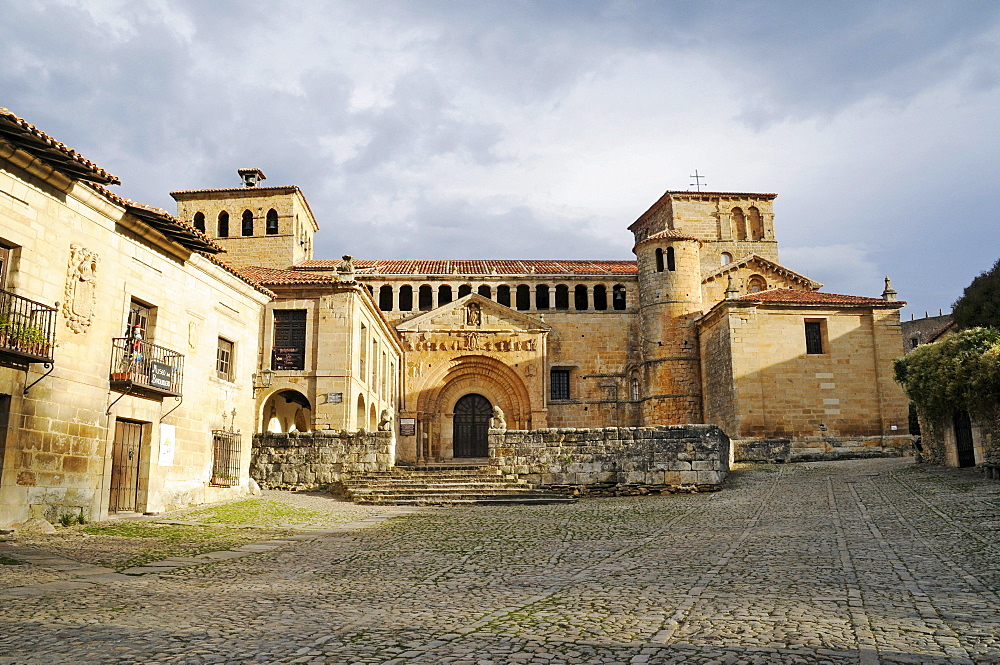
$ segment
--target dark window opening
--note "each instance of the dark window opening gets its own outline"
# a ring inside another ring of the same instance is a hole
[[[217,229],[218,231],[218,237],[224,238],[229,236],[229,214],[225,211],[219,212]]]
[[[626,309],[627,300],[626,299],[626,288],[622,285],[615,285],[613,288],[613,310],[622,310]]]
[[[464,284],[459,286],[458,291],[458,298],[461,298],[472,293],[472,286]]]
[[[385,312],[392,311],[393,303],[393,290],[391,286],[387,285],[382,285],[379,290],[379,308]]]
[[[412,311],[413,307],[413,291],[411,286],[406,285],[399,288],[399,311]]]
[[[576,310],[583,311],[588,310],[588,289],[586,285],[576,285],[574,291],[574,306]]]
[[[560,310],[569,310],[569,288],[565,285],[557,285],[555,289],[555,309]]]
[[[915,348],[919,345],[919,341],[918,337],[912,337],[910,341],[911,345],[911,348]]]
[[[433,292],[431,286],[427,285],[424,285],[419,288],[418,301],[418,306],[420,311],[430,311],[433,307]]]
[[[130,304],[130,308],[127,326],[126,336],[135,339],[149,340],[150,338],[153,308],[133,299]]]
[[[538,285],[536,288],[536,309],[541,310],[546,310],[550,308],[550,300],[549,287],[546,285]]]
[[[477,291],[478,295],[492,300],[492,290],[490,286],[486,285],[480,285]]]
[[[805,321],[805,328],[806,350],[807,354],[824,354],[823,346],[822,323],[817,321]]]
[[[438,307],[452,302],[452,290],[451,286],[447,285],[441,285],[438,289]]]
[[[516,310],[526,310],[530,309],[530,287],[526,285],[519,285],[516,289]]]
[[[201,232],[206,233],[205,217],[204,213],[199,211],[195,213],[194,217],[193,222],[194,227]]]
[[[603,311],[607,309],[607,293],[605,285],[598,285],[594,287],[594,294],[593,298],[594,304],[594,309]]]
[[[272,357],[272,370],[304,370],[306,331],[306,310],[274,310],[274,335]]]
[[[656,266],[656,271],[660,272],[664,271],[664,262],[663,251],[661,248],[657,248],[655,252]]]
[[[278,214],[275,209],[269,209],[266,215],[266,235],[275,235],[279,233],[279,229]]]
[[[550,394],[552,400],[565,400],[570,399],[570,370],[562,369],[552,369],[550,375]]]
[[[502,305],[510,307],[511,303],[511,298],[510,287],[505,285],[497,286],[497,302]]]
[[[666,254],[666,266],[668,271],[675,271],[676,267],[675,262],[675,252],[673,247],[668,247]]]
[[[245,210],[242,215],[241,233],[245,237],[254,235],[254,218],[253,213],[249,210]]]

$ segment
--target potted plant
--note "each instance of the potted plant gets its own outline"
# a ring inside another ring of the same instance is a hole
[[[10,337],[11,321],[8,315],[0,313],[0,346],[10,346]]]
[[[48,350],[48,339],[46,333],[41,327],[31,324],[27,324],[11,330],[10,335],[13,345],[21,350],[38,355],[46,355]]]

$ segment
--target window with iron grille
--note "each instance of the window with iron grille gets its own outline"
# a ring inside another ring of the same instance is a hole
[[[234,343],[219,336],[218,340],[217,357],[217,374],[218,378],[228,381],[232,381],[233,377],[232,372],[232,360]]]
[[[272,358],[272,370],[304,370],[306,331],[306,310],[274,310],[274,334]]]
[[[823,332],[822,328],[823,322],[819,321],[805,321],[805,328],[806,350],[806,354],[824,354],[823,343]]]
[[[550,376],[550,394],[552,400],[563,400],[570,399],[570,370],[564,369],[552,369]]]
[[[240,433],[227,430],[213,430],[213,461],[211,485],[231,487],[239,484],[240,470],[240,457],[241,437]]]

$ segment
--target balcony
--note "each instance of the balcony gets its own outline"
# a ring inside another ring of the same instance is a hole
[[[25,369],[32,363],[52,364],[55,339],[56,308],[19,296],[4,290],[0,290],[0,364]]]
[[[111,389],[118,392],[133,394],[151,399],[159,399],[170,396],[180,398],[182,391],[184,356],[172,350],[141,340],[129,338],[113,338],[111,368],[109,380]]]

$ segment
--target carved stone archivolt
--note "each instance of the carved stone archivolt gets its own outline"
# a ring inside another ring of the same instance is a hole
[[[86,332],[92,322],[96,306],[96,282],[99,264],[99,255],[79,245],[71,244],[63,309],[67,326],[76,333]]]

